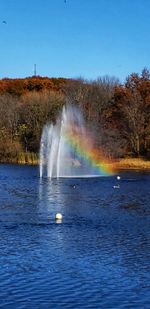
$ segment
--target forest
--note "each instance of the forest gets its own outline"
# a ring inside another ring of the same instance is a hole
[[[97,148],[102,148],[104,153],[110,158],[121,158],[134,157],[150,158],[150,74],[147,68],[144,68],[140,74],[133,73],[127,77],[125,83],[121,84],[117,78],[107,76],[101,77],[91,81],[82,79],[50,78],[46,77],[34,76],[26,78],[20,78],[14,79],[4,78],[0,80],[0,162],[5,162],[36,163],[38,159],[41,133],[44,124],[49,123],[55,123],[58,116],[61,111],[64,104],[68,103],[77,105],[82,110],[87,123],[88,129],[93,131],[96,137]]]

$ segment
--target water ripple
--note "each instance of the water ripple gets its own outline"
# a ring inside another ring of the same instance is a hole
[[[137,173],[121,174],[120,187],[117,191],[113,187],[116,183],[116,177],[96,179],[65,179],[39,182],[36,168],[8,166],[2,165],[0,169],[0,231],[1,235],[0,256],[0,308],[13,308],[17,309],[30,308],[51,308],[55,309],[64,308],[83,308],[142,309],[149,309],[150,278],[149,274],[150,246],[149,236],[150,228],[149,205],[150,195],[149,191],[150,175]],[[55,219],[56,212],[62,212],[63,219],[61,224],[56,224]]]

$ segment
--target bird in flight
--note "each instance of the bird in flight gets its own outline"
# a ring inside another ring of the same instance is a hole
[[[7,23],[4,19],[2,22],[3,24],[7,24]]]

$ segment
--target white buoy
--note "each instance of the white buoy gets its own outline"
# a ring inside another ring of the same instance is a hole
[[[117,176],[117,180],[120,180],[122,178],[119,176]]]
[[[120,187],[120,185],[114,185],[113,188],[115,189],[119,189]]]
[[[55,216],[55,220],[62,220],[62,214],[61,213],[57,213]]]

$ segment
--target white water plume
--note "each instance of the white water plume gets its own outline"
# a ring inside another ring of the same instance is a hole
[[[85,159],[84,156],[79,153],[77,145],[74,144],[74,148],[66,139],[65,136],[66,132],[72,133],[76,130],[80,136],[80,140],[85,140],[87,134],[84,120],[82,115],[78,108],[70,105],[64,107],[61,116],[57,119],[56,124],[45,125],[43,129],[41,140],[40,151],[40,177],[46,176],[50,178],[57,177],[85,177],[97,176],[100,174],[97,168],[92,166],[92,164]]]

